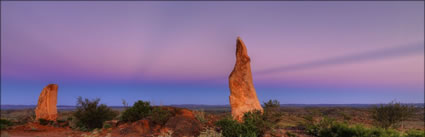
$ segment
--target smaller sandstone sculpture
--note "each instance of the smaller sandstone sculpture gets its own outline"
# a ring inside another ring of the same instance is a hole
[[[238,36],[236,47],[236,62],[234,68],[229,77],[229,82],[230,94],[229,99],[233,118],[239,121],[243,121],[242,120],[244,113],[251,111],[256,110],[263,112],[263,108],[261,106],[257,97],[255,89],[253,83],[250,65],[250,57],[248,56],[247,49],[245,45],[242,40]]]
[[[35,110],[36,118],[36,120],[40,119],[44,119],[54,121],[57,119],[57,97],[58,85],[54,84],[50,84],[43,88],[43,89],[39,97],[37,106]]]

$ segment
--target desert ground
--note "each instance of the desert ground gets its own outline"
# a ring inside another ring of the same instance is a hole
[[[219,127],[214,124],[225,117],[231,115],[230,107],[222,106],[208,106],[210,107],[181,105],[182,106],[158,106],[169,111],[173,114],[163,125],[154,123],[148,118],[131,122],[121,122],[119,116],[129,107],[114,107],[111,109],[119,114],[110,121],[104,122],[109,124],[99,128],[89,131],[84,131],[74,127],[72,118],[75,111],[73,108],[58,110],[58,118],[56,122],[47,124],[43,124],[35,120],[34,109],[9,109],[1,111],[1,118],[13,122],[11,126],[2,127],[1,134],[3,136],[17,137],[34,136],[42,137],[46,136],[81,137],[90,136],[94,137],[113,136],[203,136],[213,136],[210,131],[220,131]],[[309,134],[306,128],[306,124],[317,123],[324,118],[346,123],[350,125],[361,125],[367,128],[374,127],[374,121],[371,116],[373,108],[369,106],[362,107],[340,106],[281,106],[278,110],[281,114],[277,123],[272,131],[267,131],[263,136],[286,136],[309,137],[314,135]],[[414,130],[424,131],[424,109],[418,107],[410,118],[403,122],[403,126],[395,128],[396,131],[403,132]]]

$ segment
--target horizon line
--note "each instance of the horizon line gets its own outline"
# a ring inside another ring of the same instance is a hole
[[[386,103],[282,103],[279,105],[367,105],[384,104],[388,104]],[[152,105],[155,106],[170,106],[183,105],[187,105],[212,106],[230,106],[230,104],[170,104],[168,105]],[[14,104],[1,104],[0,106],[12,105],[15,106],[38,106],[36,105],[32,105]],[[415,102],[407,103],[399,102],[402,104],[425,104],[425,102]],[[56,105],[59,106],[77,106],[75,105]],[[112,106],[123,106],[121,105],[109,105]],[[131,106],[133,105],[128,105]]]

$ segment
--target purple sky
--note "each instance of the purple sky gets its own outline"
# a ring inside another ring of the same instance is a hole
[[[50,83],[59,84],[58,105],[74,105],[77,97],[102,98],[101,102],[110,105],[121,105],[121,98],[131,103],[137,100],[147,100],[156,105],[179,104],[228,104],[229,91],[227,78],[233,68],[236,37],[241,36],[247,46],[250,57],[255,87],[261,102],[271,99],[276,99],[283,103],[300,103],[305,104],[328,103],[386,103],[392,100],[413,103],[424,102],[424,2],[256,2],[183,2],[152,2],[148,1],[130,2],[104,2],[100,1],[82,2],[5,2],[1,1],[1,104],[35,104],[43,87]]]

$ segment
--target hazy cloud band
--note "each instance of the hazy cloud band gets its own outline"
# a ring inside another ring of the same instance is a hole
[[[395,57],[405,56],[419,54],[423,54],[424,52],[424,42],[413,44],[412,44],[394,47],[383,49],[374,50],[365,52],[342,56],[335,57],[319,60],[303,63],[291,65],[272,68],[260,71],[254,72],[256,74],[267,74],[279,72],[283,72],[294,71],[304,69],[310,69],[327,66],[359,62],[372,60],[392,58]]]

